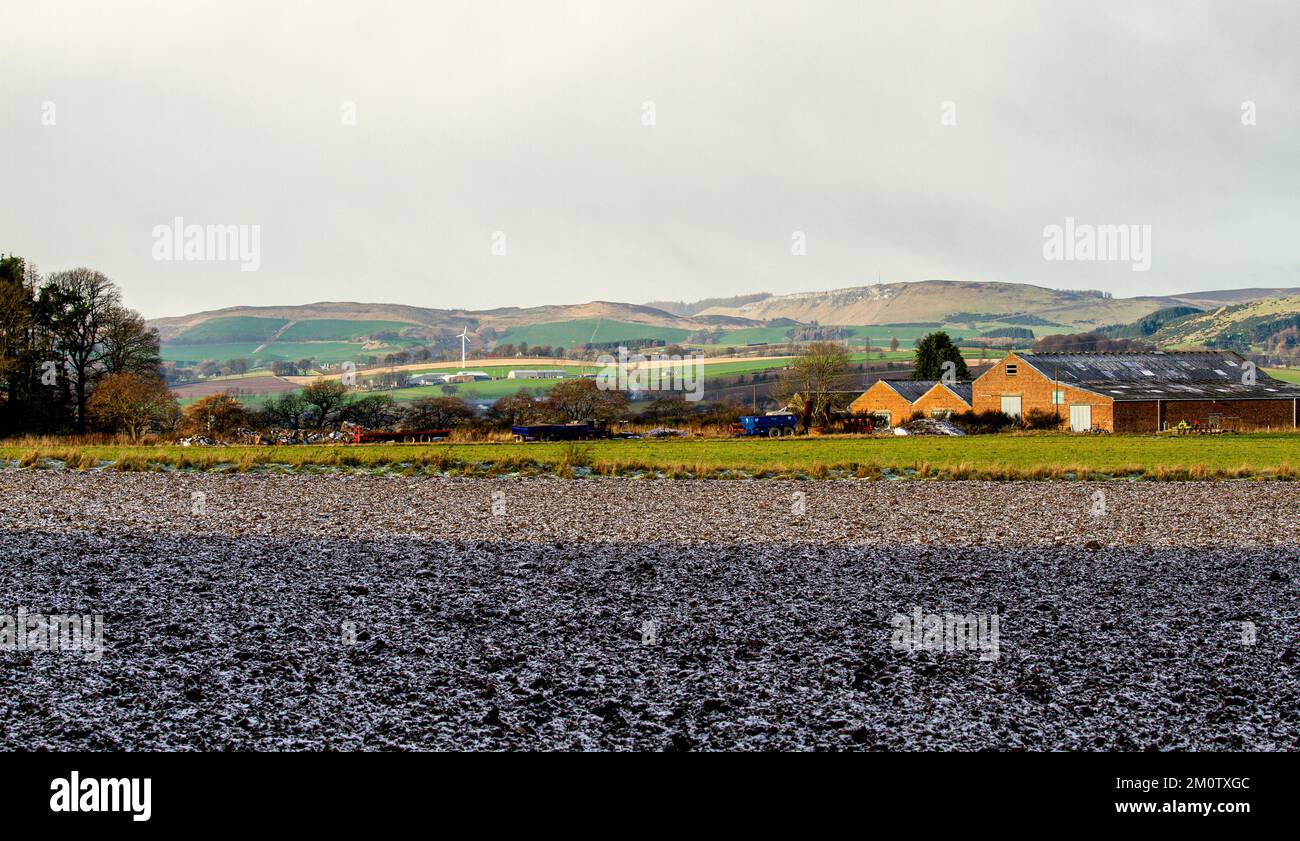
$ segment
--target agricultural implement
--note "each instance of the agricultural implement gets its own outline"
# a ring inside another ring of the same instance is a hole
[[[733,436],[743,437],[764,436],[770,437],[791,436],[796,434],[799,423],[798,417],[791,415],[767,415],[763,416],[742,416],[739,423],[731,425]]]
[[[605,423],[597,421],[580,423],[512,426],[511,431],[516,441],[558,441],[598,439],[623,436],[613,436]]]
[[[850,415],[842,418],[841,422],[842,430],[846,433],[871,434],[876,432],[875,418],[868,415]]]
[[[350,443],[362,444],[377,443],[425,443],[444,439],[450,436],[450,430],[442,429],[427,429],[396,432],[380,431],[363,431],[351,433]]]

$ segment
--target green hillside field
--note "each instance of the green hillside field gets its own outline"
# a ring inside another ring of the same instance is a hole
[[[161,346],[162,360],[194,365],[207,360],[222,362],[239,358],[250,359],[255,366],[268,366],[273,360],[295,360],[312,357],[322,364],[334,364],[349,360],[357,361],[369,356],[381,356],[405,349],[403,344],[390,344],[366,350],[361,343],[347,342],[282,342],[278,341],[265,345],[260,351],[258,343],[228,344],[207,344],[189,345],[166,343]]]
[[[524,342],[531,346],[574,347],[590,342],[603,343],[623,340],[654,339],[670,343],[683,342],[690,334],[690,330],[602,319],[580,319],[571,321],[546,323],[513,327],[497,339],[498,344],[517,344]]]
[[[271,338],[275,332],[288,323],[288,319],[245,316],[229,316],[210,319],[185,330],[170,340],[169,344],[186,345],[213,344],[220,345],[230,345],[251,342],[255,345]]]
[[[350,341],[364,338],[378,332],[396,332],[416,325],[406,322],[378,320],[326,319],[310,319],[296,322],[277,337],[277,342],[322,341]]]
[[[201,344],[193,345],[165,343],[160,347],[160,355],[163,360],[181,364],[192,365],[208,360],[223,361],[240,358],[253,359],[253,353],[260,344],[255,342],[233,344]]]
[[[734,330],[724,332],[716,344],[720,346],[734,345],[741,346],[752,343],[762,343],[775,344],[782,343],[788,340],[794,328],[788,327],[757,327]]]

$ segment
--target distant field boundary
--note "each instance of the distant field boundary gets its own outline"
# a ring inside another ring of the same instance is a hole
[[[14,469],[257,471],[346,471],[474,476],[533,475],[735,479],[758,478],[807,478],[1046,480],[1127,479],[1142,480],[1300,480],[1300,433],[1258,433],[1211,438],[1152,436],[995,435],[966,437],[853,438],[620,440],[546,444],[478,443],[407,445],[316,445],[275,447],[81,446],[0,444],[0,463]]]

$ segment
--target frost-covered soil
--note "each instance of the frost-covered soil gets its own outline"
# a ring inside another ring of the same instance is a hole
[[[712,482],[632,480],[519,480],[36,472],[0,471],[0,612],[103,613],[106,651],[100,661],[45,651],[0,653],[0,749],[1286,749],[1300,749],[1299,492],[1289,485],[1244,483]],[[978,651],[900,651],[891,645],[892,617],[924,612],[998,616],[998,659],[981,661]]]

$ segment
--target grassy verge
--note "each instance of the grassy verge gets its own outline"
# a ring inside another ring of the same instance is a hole
[[[402,445],[186,448],[175,446],[68,445],[0,445],[0,460],[21,467],[64,466],[81,469],[105,467],[121,470],[181,469],[242,471],[274,466],[290,469],[343,468],[481,475],[544,473],[563,475],[661,475],[673,477],[873,477],[899,475],[928,478],[1021,479],[1074,479],[1118,476],[1159,480],[1236,478],[1293,480],[1300,477],[1300,434],[1276,433],[1216,437],[1017,435],[971,437],[745,439],[629,440],[545,444],[481,443]]]

